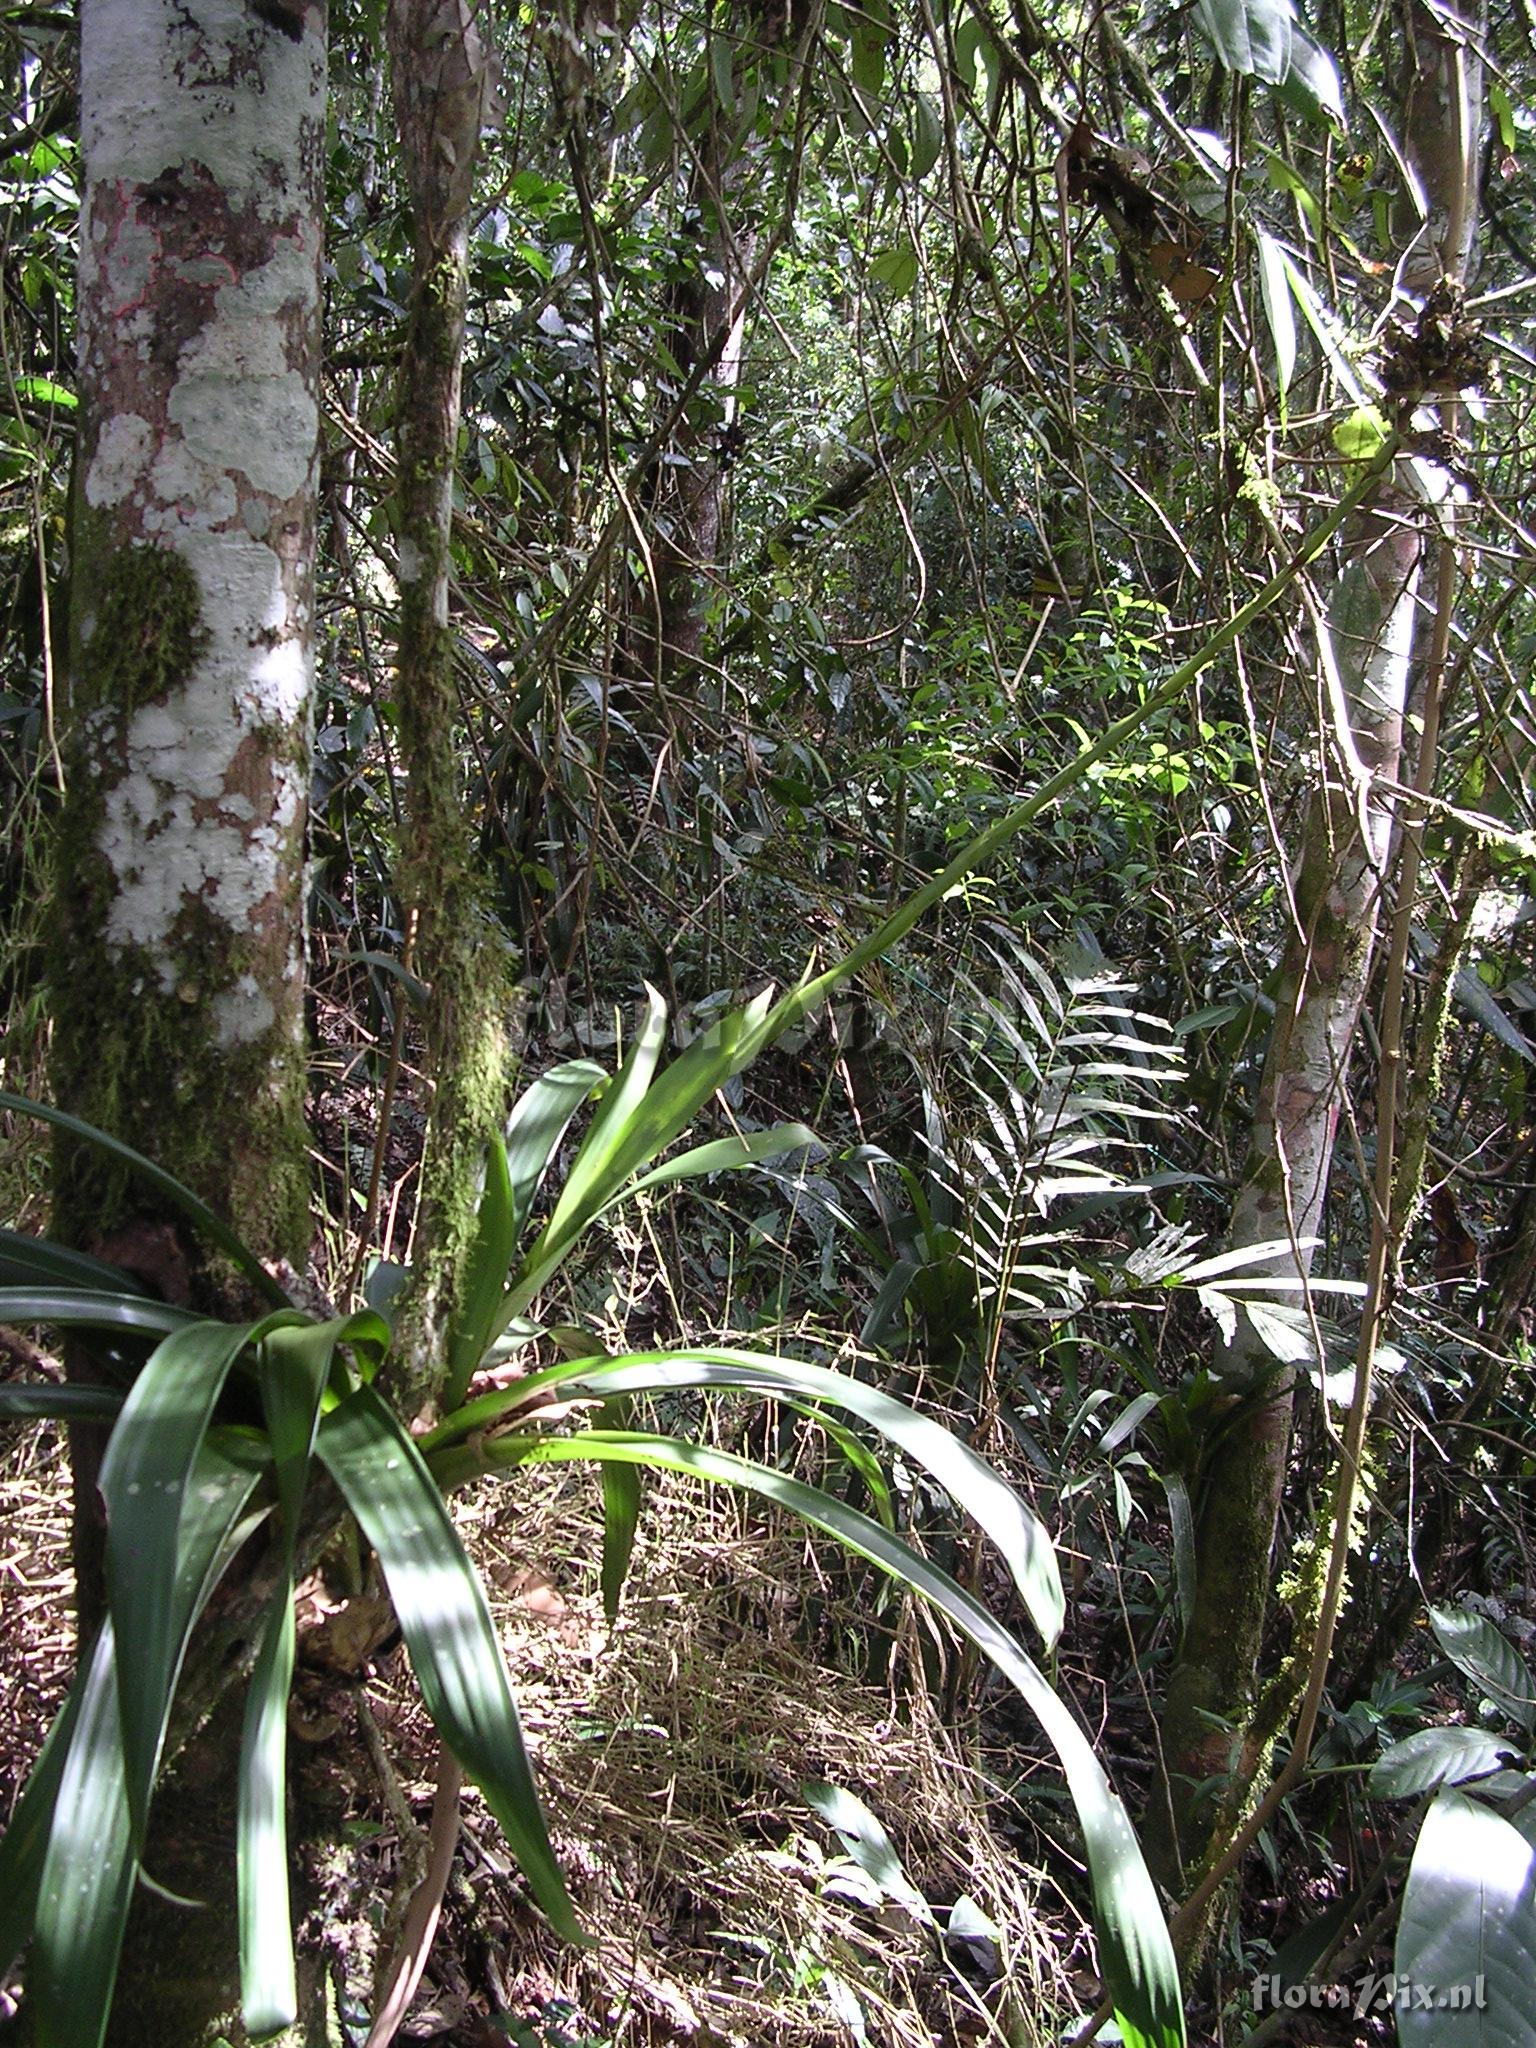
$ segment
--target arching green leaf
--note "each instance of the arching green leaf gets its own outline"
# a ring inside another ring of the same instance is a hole
[[[443,1450],[472,1431],[485,1429],[543,1397],[585,1394],[602,1401],[621,1394],[653,1393],[691,1387],[733,1389],[824,1402],[854,1414],[924,1467],[998,1545],[1033,1621],[1048,1646],[1057,1640],[1066,1607],[1054,1546],[1040,1522],[988,1464],[944,1426],[852,1376],[796,1361],[712,1348],[683,1353],[639,1353],[613,1358],[563,1361],[529,1377],[507,1392],[486,1396],[451,1415],[422,1442],[440,1472],[452,1473],[452,1457]]]

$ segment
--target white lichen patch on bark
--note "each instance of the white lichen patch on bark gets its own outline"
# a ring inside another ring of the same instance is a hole
[[[112,77],[112,92],[94,94],[82,110],[82,141],[94,174],[143,183],[159,177],[170,166],[199,163],[236,205],[251,205],[271,220],[290,213],[293,173],[291,124],[280,117],[290,107],[323,105],[326,66],[323,37],[310,33],[296,42],[273,32],[243,0],[92,0],[82,16],[82,70],[87,76]]]
[[[217,1042],[226,1048],[253,1041],[270,1029],[276,1019],[275,1006],[251,974],[240,976],[234,987],[218,996],[211,1005]]]
[[[258,490],[283,501],[305,487],[316,451],[318,416],[314,395],[285,359],[285,319],[305,312],[313,298],[317,252],[297,238],[259,268],[215,293],[212,318],[181,356],[178,376],[168,401],[168,418],[180,429],[189,450],[212,469],[242,472]]]
[[[114,506],[130,496],[142,483],[151,459],[154,432],[148,421],[132,412],[115,415],[103,424],[84,482],[85,501],[97,510]]]
[[[184,688],[135,710],[115,751],[127,770],[105,794],[97,845],[115,879],[105,934],[110,945],[140,948],[155,964],[162,988],[169,992],[179,980],[178,924],[193,902],[233,929],[244,930],[283,888],[305,792],[305,772],[297,762],[265,756],[273,730],[290,730],[303,717],[312,680],[306,638],[295,635],[280,562],[270,549],[240,534],[188,535],[179,550],[196,571],[208,642]],[[259,752],[259,789],[242,786],[251,753]]]

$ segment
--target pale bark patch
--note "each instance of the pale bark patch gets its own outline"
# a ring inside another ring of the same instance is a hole
[[[115,78],[113,92],[92,96],[83,121],[85,151],[98,170],[130,182],[149,183],[174,164],[200,162],[235,205],[251,207],[261,219],[276,220],[292,212],[292,170],[279,153],[288,139],[281,128],[274,132],[271,107],[322,102],[325,83],[323,35],[308,32],[297,41],[272,33],[245,0],[200,0],[192,23],[183,0],[96,0],[83,19],[82,68]]]
[[[242,755],[256,734],[290,727],[302,717],[310,686],[310,663],[303,638],[294,636],[281,562],[271,549],[240,535],[188,535],[181,550],[197,574],[209,639],[184,688],[134,711],[123,743],[128,772],[105,793],[98,847],[118,882],[105,933],[111,945],[141,947],[156,961],[163,988],[177,981],[174,938],[178,918],[194,899],[231,928],[241,928],[284,887],[291,837],[305,796],[303,769],[296,763],[264,762],[267,785],[259,794],[242,786]],[[235,1004],[239,1016],[250,1017],[249,1005]]]
[[[138,487],[148,469],[154,434],[149,422],[133,412],[111,417],[103,424],[84,484],[86,503],[97,509],[107,508],[122,502]]]

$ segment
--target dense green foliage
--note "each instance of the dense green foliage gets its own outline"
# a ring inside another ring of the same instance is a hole
[[[262,1511],[279,1562],[246,1725],[248,1869],[280,1867],[291,1593],[320,1459],[382,1558],[424,1694],[446,1744],[506,1827],[533,1894],[575,1932],[470,1564],[435,1488],[517,1467],[520,1485],[562,1459],[604,1464],[605,1557],[592,1570],[618,1606],[648,1467],[738,1485],[830,1533],[946,1610],[1039,1713],[1069,1776],[1079,1831],[1030,1839],[1069,1889],[1085,1865],[1105,1987],[1129,2039],[1175,2040],[1176,1976],[1140,1854],[1073,1711],[1139,1767],[1216,1527],[1208,1482],[1280,1387],[1282,1507],[1244,1695],[1208,1713],[1208,1783],[1118,1782],[1168,1896],[1196,2034],[1255,2020],[1253,1984],[1358,1982],[1391,1935],[1378,1896],[1397,1896],[1396,1969],[1447,1982],[1485,1967],[1495,1991],[1488,2040],[1529,2043],[1531,1324],[1536,1315],[1531,133],[1536,125],[1529,19],[1511,0],[1461,29],[1440,22],[1470,109],[1475,230],[1464,284],[1428,220],[1413,63],[1432,41],[1417,0],[1202,0],[1193,8],[618,1],[484,9],[501,61],[494,121],[482,136],[473,202],[459,459],[453,493],[454,798],[462,964],[513,994],[487,1173],[432,1397],[434,1429],[391,1412],[391,1319],[413,1246],[433,970],[406,897],[432,863],[409,844],[394,379],[413,293],[409,182],[382,77],[384,0],[333,0],[315,746],[310,818],[311,1113],[323,1314],[171,1187],[153,1197],[278,1305],[264,1324],[150,1299],[145,1277],[66,1217],[53,1244],[27,1113],[10,1107],[0,1274],[28,1325],[105,1323],[99,1395],[31,1377],[3,1390],[8,1415],[122,1416],[104,1476],[110,1543],[154,1559],[153,1590],[112,1584],[108,1632],[0,1850],[17,1879],[0,1950],[23,1939],[99,1787],[121,1817],[92,1917],[70,1904],[51,1921],[38,1970],[41,2040],[87,1976],[103,2012],[176,1674],[205,1598]],[[51,1101],[47,942],[70,716],[94,700],[64,661],[78,188],[75,8],[0,3],[0,1075],[17,1096]],[[1308,1086],[1332,1164],[1316,1230],[1298,1230],[1264,1075],[1306,1002],[1327,985],[1354,817],[1385,820],[1369,862],[1363,1006]],[[1412,531],[1422,547],[1402,756],[1386,768],[1351,691],[1339,594],[1358,567],[1360,523]],[[744,1434],[697,1397],[701,1387],[777,1400],[826,1424],[813,1486],[771,1426]],[[287,1914],[247,1913],[247,2016],[287,2020]],[[929,1676],[1020,1773],[1035,1754],[964,1663]],[[1065,1605],[1087,1607],[1048,1681],[989,1609],[1017,1595],[1050,1644]],[[664,1284],[624,1289],[619,1199],[671,1216],[642,1254]],[[1291,1906],[1221,1892],[1214,1936],[1207,1903],[1252,1835]],[[1235,1206],[1266,1170],[1281,1222],[1227,1246]],[[880,1603],[836,1653],[883,1671],[890,1626]],[[461,1571],[464,1621],[435,1631],[419,1582]],[[998,1590],[952,1502],[1000,1543],[1014,1573]],[[141,1528],[127,1504],[152,1471],[178,1513]],[[1496,1863],[1516,1904],[1500,1920],[1473,1895]],[[1424,1825],[1388,1826],[1366,1801],[1426,1801]],[[1231,1369],[1235,1342],[1257,1345],[1256,1376]]]

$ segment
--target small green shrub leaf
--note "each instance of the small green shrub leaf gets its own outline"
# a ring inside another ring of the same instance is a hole
[[[927,1925],[935,1925],[932,1908],[907,1877],[899,1855],[882,1823],[863,1801],[844,1789],[817,1779],[800,1784],[800,1797],[838,1833],[853,1861],[872,1879],[884,1896],[898,1903]]]

